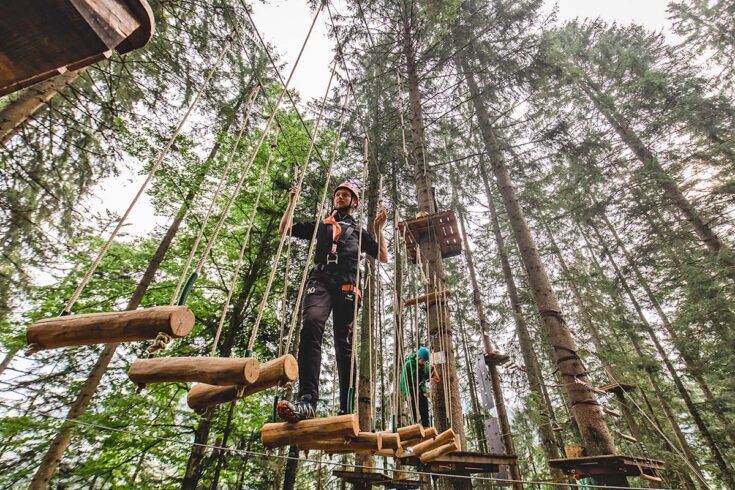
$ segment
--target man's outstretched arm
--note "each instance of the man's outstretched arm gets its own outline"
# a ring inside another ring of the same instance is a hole
[[[282,217],[279,227],[279,232],[281,236],[287,233],[290,226],[290,222],[292,218],[294,209],[296,205],[296,196],[297,192],[295,188],[292,188],[289,192],[289,200],[285,211]]]
[[[383,231],[385,225],[387,221],[387,213],[381,205],[374,221],[373,230],[375,232],[378,245],[378,260],[382,263],[387,263],[389,259],[389,256],[386,242]]]

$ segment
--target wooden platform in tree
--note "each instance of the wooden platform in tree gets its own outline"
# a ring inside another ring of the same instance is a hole
[[[416,254],[417,240],[420,240],[422,236],[428,236],[429,238],[438,242],[441,250],[442,258],[454,257],[462,253],[462,241],[460,233],[458,229],[456,216],[453,210],[447,211],[430,215],[419,217],[401,222],[398,225],[400,233],[405,236],[406,246],[410,258],[414,263],[416,260]]]
[[[518,458],[514,455],[496,454],[490,454],[475,452],[461,451],[457,451],[442,456],[432,461],[428,465],[431,472],[447,474],[466,475],[485,473],[498,473],[500,465],[511,465],[516,464]],[[418,457],[410,457],[401,460],[401,464],[417,466],[422,464]]]
[[[417,489],[428,484],[420,480],[405,478],[392,478],[387,474],[380,472],[357,471],[343,470],[334,470],[332,474],[348,483],[355,484],[369,484],[375,486],[382,486],[389,489]]]
[[[621,393],[630,392],[636,389],[635,385],[633,385],[622,383],[610,383],[612,384],[607,384],[599,387],[598,389],[606,393]]]
[[[503,352],[493,351],[485,354],[485,360],[490,363],[496,365],[503,365],[507,363],[510,359],[509,355]]]
[[[155,339],[160,332],[174,338],[184,337],[190,333],[195,323],[194,314],[185,306],[163,306],[129,311],[83,314],[54,317],[43,319],[28,327],[26,338],[29,350],[33,351],[63,347],[107,343],[115,343]]]
[[[617,455],[604,455],[600,456],[588,456],[573,458],[555,459],[549,460],[549,465],[553,468],[557,468],[569,473],[576,469],[580,474],[592,476],[613,475],[639,476],[641,472],[651,476],[657,476],[657,473],[665,469],[665,465],[663,461],[647,458],[635,456]]]
[[[433,292],[413,298],[408,299],[404,302],[404,306],[409,307],[417,304],[421,304],[434,303],[438,301],[443,301],[447,298],[451,296],[450,290],[442,290]]]
[[[77,70],[109,57],[114,49],[123,54],[144,46],[152,36],[154,29],[154,17],[147,0],[3,0],[0,22],[0,97],[69,70]]]

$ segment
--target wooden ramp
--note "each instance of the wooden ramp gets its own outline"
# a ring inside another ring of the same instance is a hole
[[[3,0],[0,23],[0,97],[67,71],[77,70],[109,57],[114,49],[123,54],[144,46],[152,36],[154,29],[154,17],[147,0]]]
[[[461,236],[458,229],[456,216],[453,210],[447,211],[430,215],[419,217],[399,223],[399,232],[405,236],[406,245],[410,259],[414,262],[416,261],[416,254],[417,240],[420,240],[422,236],[427,236],[439,243],[441,251],[442,258],[454,257],[462,253],[462,243]]]
[[[482,473],[498,473],[500,465],[512,465],[517,464],[517,458],[515,455],[495,454],[489,454],[476,452],[460,451],[456,451],[439,457],[428,463],[431,472],[446,474],[467,475]],[[419,458],[412,456],[401,460],[401,464],[416,466],[422,464]]]
[[[638,476],[642,473],[651,477],[657,477],[658,472],[665,470],[665,465],[663,461],[647,458],[635,456],[617,455],[604,455],[600,456],[588,456],[572,458],[556,459],[549,460],[549,465],[553,468],[557,468],[569,473],[576,471],[583,475],[590,476],[617,475]]]
[[[172,338],[184,337],[190,333],[195,323],[195,317],[191,310],[185,306],[163,306],[127,311],[71,315],[43,319],[28,327],[26,338],[29,352],[62,347],[148,340],[156,339],[160,333]]]

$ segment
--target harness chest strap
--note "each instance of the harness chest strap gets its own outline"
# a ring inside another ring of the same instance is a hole
[[[331,225],[333,237],[332,240],[332,246],[327,258],[327,264],[334,263],[334,264],[338,263],[337,249],[340,238],[347,239],[351,234],[353,230],[353,226],[348,226],[344,233],[341,225],[336,221],[335,216],[337,214],[337,210],[336,210],[322,222],[326,225]]]

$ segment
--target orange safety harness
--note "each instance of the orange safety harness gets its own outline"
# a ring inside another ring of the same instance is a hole
[[[335,216],[338,211],[336,210],[322,222],[327,225],[332,225],[332,232],[333,236],[332,243],[332,247],[327,257],[327,264],[337,264],[338,260],[337,249],[338,241],[342,233],[342,229],[338,222],[336,221]]]

